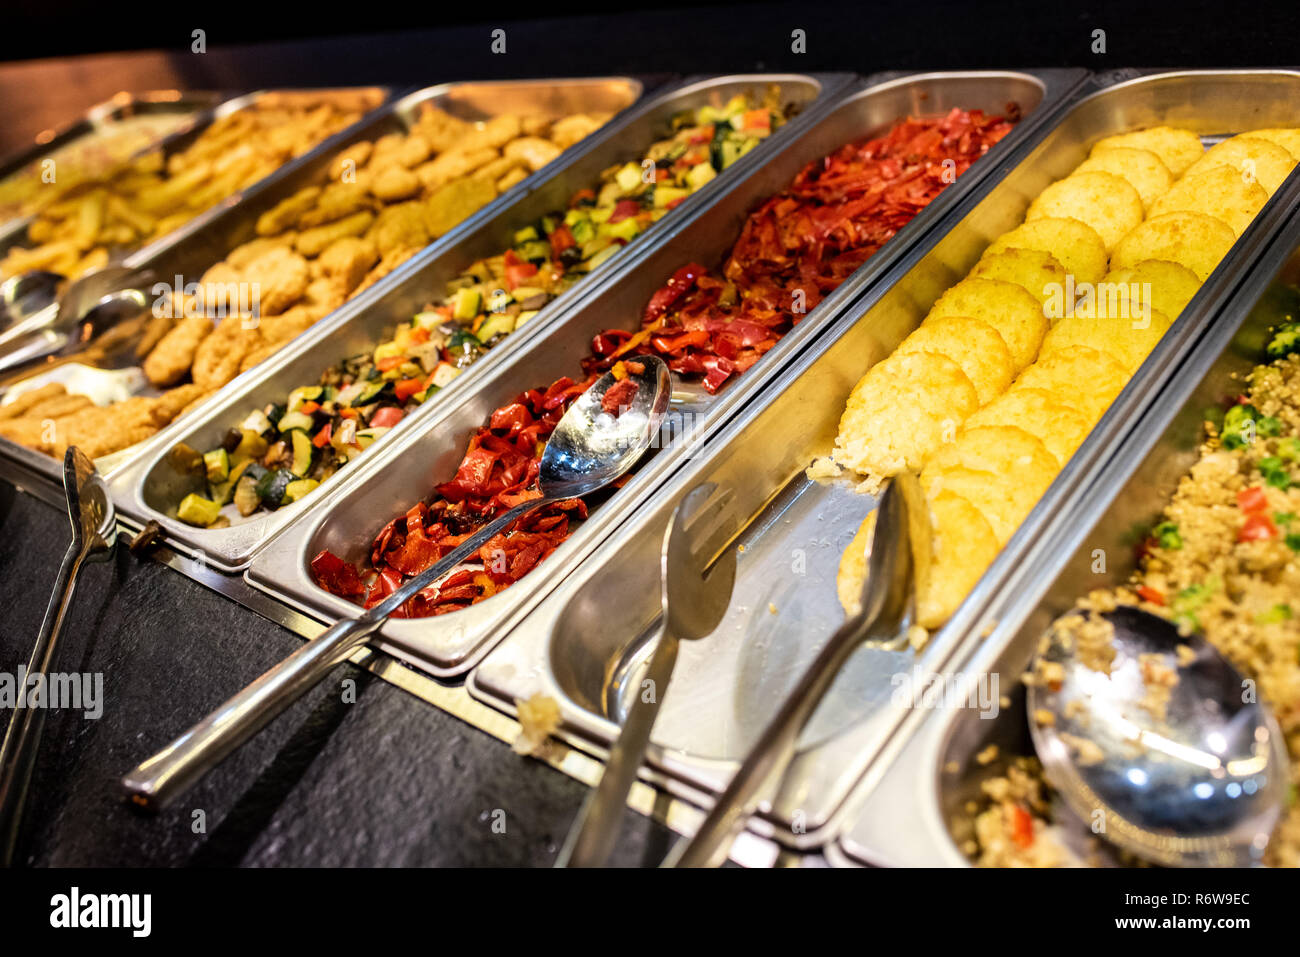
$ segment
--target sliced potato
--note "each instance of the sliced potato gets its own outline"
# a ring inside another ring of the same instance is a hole
[[[917,620],[921,626],[932,630],[942,626],[951,616],[997,555],[999,548],[998,540],[992,528],[979,510],[967,500],[950,492],[941,492],[929,501],[933,529],[931,562],[928,569],[917,569]]]
[[[1119,360],[1105,352],[1090,347],[1071,345],[1041,358],[1023,372],[1013,385],[1012,390],[1027,388],[1043,389],[1065,404],[1078,409],[1095,422],[1102,414],[1126,384],[1128,377],[1125,367]]]
[[[1015,374],[1011,353],[997,329],[981,320],[962,316],[941,316],[929,319],[905,339],[895,354],[923,351],[941,354],[957,362],[975,387],[980,405],[987,403],[1008,388]]]
[[[1028,222],[996,239],[983,254],[984,260],[1010,249],[1028,249],[1049,252],[1075,279],[1076,283],[1094,283],[1104,275],[1107,269],[1107,252],[1103,240],[1090,226],[1076,219],[1044,218]]]
[[[1087,346],[1104,352],[1118,359],[1130,374],[1135,372],[1158,343],[1171,324],[1171,319],[1152,309],[1148,318],[1138,319],[1118,317],[1102,317],[1086,318],[1077,315],[1065,318],[1055,326],[1044,341],[1040,356],[1047,356],[1071,346]]]
[[[998,331],[1010,351],[1015,370],[1019,371],[1032,361],[1049,327],[1042,303],[1017,284],[982,278],[968,278],[951,287],[935,304],[925,321],[945,316],[973,317],[986,323]]]
[[[1042,388],[1018,388],[1010,390],[979,410],[967,419],[965,427],[969,429],[985,426],[1015,426],[1037,437],[1062,466],[1085,437],[1093,424],[1089,417]]]
[[[1222,167],[1230,169],[1248,183],[1258,183],[1270,195],[1275,192],[1296,165],[1296,158],[1284,147],[1274,142],[1248,134],[1244,134],[1223,141],[1213,147],[1187,171],[1186,177],[1205,170]]]
[[[1148,150],[1159,157],[1174,177],[1179,177],[1204,154],[1204,148],[1198,136],[1189,130],[1160,126],[1133,132],[1115,135],[1101,139],[1093,147],[1092,154],[1111,147],[1128,147]]]
[[[1139,301],[1148,302],[1152,308],[1175,320],[1200,287],[1201,283],[1197,276],[1187,267],[1176,263],[1158,260],[1145,260],[1133,266],[1108,273],[1101,285],[1117,286],[1120,298],[1130,298],[1135,292]]]
[[[1116,270],[1127,268],[1146,260],[1163,260],[1177,263],[1190,269],[1201,282],[1205,281],[1237,239],[1232,228],[1221,220],[1207,214],[1195,212],[1176,212],[1149,218],[1122,240],[1113,252],[1111,267]]]
[[[1047,303],[1053,299],[1053,287],[1062,291],[1066,282],[1066,269],[1051,253],[1040,250],[1011,248],[981,259],[972,272],[972,277],[991,279],[1014,283],[1020,286],[1041,302]]]
[[[1145,209],[1149,209],[1152,203],[1172,185],[1174,177],[1159,156],[1149,150],[1130,147],[1114,146],[1094,151],[1091,156],[1075,169],[1074,174],[1089,172],[1104,172],[1120,176],[1130,183],[1138,193]]]
[[[867,477],[868,487],[905,469],[918,471],[934,450],[954,437],[962,422],[978,408],[978,396],[973,384],[954,360],[933,353],[919,352],[893,356],[873,367],[854,387],[841,418],[833,458],[838,463]]]
[[[1295,160],[1300,161],[1300,128],[1265,128],[1244,133],[1240,136],[1256,139],[1264,139],[1287,150]]]
[[[1181,179],[1154,204],[1151,211],[1153,217],[1175,212],[1196,212],[1212,216],[1228,224],[1238,237],[1242,234],[1268,199],[1268,193],[1261,185],[1232,166],[1221,165],[1190,172]]]
[[[1026,216],[1027,222],[1045,218],[1069,218],[1081,221],[1093,228],[1102,239],[1106,249],[1110,249],[1143,219],[1144,207],[1138,191],[1126,180],[1112,173],[1091,171],[1076,173],[1049,186],[1031,204]]]

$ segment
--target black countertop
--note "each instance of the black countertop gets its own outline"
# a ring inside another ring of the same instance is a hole
[[[299,645],[301,638],[159,563],[137,559],[120,546],[112,561],[86,566],[63,634],[56,672],[103,673],[103,714],[96,721],[75,710],[49,712],[16,861],[36,866],[550,866],[586,792],[585,786],[540,762],[518,756],[504,743],[351,664],[344,665],[165,812],[153,817],[133,810],[120,798],[120,776]],[[0,670],[13,675],[28,659],[70,531],[64,513],[0,481]],[[610,863],[624,866],[657,865],[671,844],[668,829],[628,810],[621,844]],[[340,684],[348,677],[356,681],[356,703],[344,703]]]

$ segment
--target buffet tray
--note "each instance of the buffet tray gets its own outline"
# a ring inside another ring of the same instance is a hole
[[[408,129],[423,104],[432,104],[466,120],[478,120],[504,110],[563,113],[583,110],[619,112],[639,99],[643,85],[635,79],[614,77],[546,81],[534,80],[443,83],[408,93],[371,112],[359,122],[324,141],[264,179],[190,221],[187,225],[128,256],[123,265],[140,271],[147,284],[157,280],[170,284],[195,280],[230,251],[253,237],[258,216],[301,189],[324,179],[335,156],[353,143]],[[327,337],[334,328],[418,269],[429,257],[456,244],[473,228],[505,209],[551,175],[554,162],[503,193],[417,255],[304,332],[295,343]],[[17,481],[58,483],[61,479],[61,464],[44,455],[0,438],[0,473]],[[157,443],[170,443],[173,430],[184,427],[179,419],[144,442],[96,460],[100,472],[109,476]],[[203,409],[220,404],[229,391],[240,388],[249,375],[259,375],[264,363],[207,397]],[[253,93],[222,105],[222,112],[243,107],[262,93]],[[585,151],[606,133],[601,129],[576,145],[575,150]],[[42,313],[30,322],[45,320]]]
[[[150,452],[114,474],[109,487],[121,514],[138,522],[157,521],[171,545],[192,554],[202,553],[213,566],[227,572],[242,570],[258,547],[306,510],[321,505],[351,469],[337,472],[308,498],[273,512],[258,513],[223,529],[196,528],[175,519],[175,508],[193,481],[170,466],[168,451],[178,440],[194,448],[210,448],[251,410],[282,399],[293,387],[317,381],[322,371],[344,358],[373,349],[386,333],[421,309],[436,291],[476,260],[509,247],[516,231],[551,211],[564,208],[574,192],[597,181],[605,168],[640,159],[648,147],[667,133],[672,115],[710,103],[718,106],[740,92],[761,95],[770,83],[781,85],[784,101],[802,106],[804,114],[831,97],[848,79],[847,75],[821,77],[774,74],[717,77],[678,85],[633,111],[604,135],[596,134],[548,169],[550,175],[517,201],[477,224],[460,242],[424,259],[380,300],[344,304],[321,335],[304,336],[266,362],[200,411],[167,431],[165,440],[151,440]],[[766,152],[788,132],[798,135],[798,118],[679,206],[674,212],[540,312],[388,432],[366,454],[371,456],[422,423],[533,338],[547,335],[585,291],[634,257],[634,253],[681,215],[687,215],[762,161]]]
[[[967,707],[917,713],[915,733],[861,782],[841,833],[826,855],[835,863],[853,865],[970,866],[950,827],[966,801],[979,798],[981,781],[1005,770],[1005,755],[1033,755],[1021,678],[1046,627],[1090,590],[1124,584],[1135,569],[1133,529],[1149,527],[1168,504],[1180,480],[1199,457],[1205,409],[1221,406],[1224,396],[1240,393],[1244,375],[1263,361],[1268,328],[1283,318],[1270,298],[1278,284],[1300,284],[1300,178],[1293,174],[1285,187],[1292,214],[1272,243],[1245,270],[1235,291],[1169,375],[1163,389],[1134,418],[1122,441],[1112,444],[1088,491],[1042,523],[1039,539],[1023,550],[1020,566],[1006,576],[999,594],[983,613],[992,628],[986,640],[968,644],[963,655],[954,657],[951,674],[960,695],[981,680],[990,688],[993,678],[1012,703],[983,712]],[[975,758],[993,744],[1000,757],[984,766]],[[1069,822],[1056,823],[1071,838]],[[1078,825],[1081,836],[1092,837],[1086,826]],[[1106,560],[1103,569],[1097,562],[1099,550]]]
[[[685,262],[717,263],[725,256],[750,209],[786,185],[802,167],[848,142],[881,132],[908,114],[942,114],[955,106],[1001,112],[1011,100],[1018,102],[1026,119],[799,323],[750,370],[715,397],[680,383],[660,446],[608,503],[600,504],[538,571],[496,596],[464,610],[425,620],[389,620],[382,629],[379,646],[440,677],[460,675],[474,665],[494,642],[526,618],[535,605],[749,400],[763,391],[800,352],[823,336],[847,307],[942,222],[946,212],[982,190],[985,183],[1034,142],[1063,99],[1084,77],[1079,71],[924,73],[876,83],[869,78],[811,120],[798,136],[788,137],[709,205],[671,225],[631,263],[540,336],[533,336],[462,392],[457,403],[443,403],[422,425],[360,465],[334,493],[255,554],[246,575],[249,582],[276,595],[298,610],[328,621],[356,613],[356,606],[317,587],[307,564],[324,547],[349,560],[360,559],[383,524],[425,497],[436,478],[453,475],[470,435],[498,407],[526,388],[576,373],[593,334],[609,327],[636,330],[645,302]]]
[[[559,701],[567,741],[596,750],[607,746],[639,685],[659,620],[658,570],[660,546],[674,507],[698,484],[711,481],[731,490],[739,553],[736,583],[729,611],[711,637],[684,644],[657,721],[649,763],[675,780],[684,796],[717,794],[829,635],[844,619],[834,586],[840,555],[877,501],[855,491],[851,477],[812,482],[803,471],[815,458],[830,453],[848,394],[861,376],[918,325],[940,293],[964,276],[992,239],[1020,223],[1031,199],[1083,159],[1090,143],[1103,136],[1163,121],[1191,127],[1207,138],[1295,120],[1292,105],[1300,100],[1300,73],[1209,72],[1152,75],[1108,87],[1073,106],[1033,149],[1008,168],[991,189],[966,195],[965,201],[882,281],[829,328],[737,418],[652,496],[642,490],[643,505],[514,630],[470,676],[471,693],[510,711],[516,702],[541,692]],[[824,845],[854,785],[892,739],[905,735],[909,710],[894,698],[900,680],[940,671],[976,643],[985,623],[1002,619],[986,609],[1024,592],[1008,583],[1016,570],[1038,567],[1061,540],[1048,526],[1065,506],[1078,502],[1120,436],[1133,427],[1186,352],[1208,329],[1242,272],[1297,204],[1300,178],[1292,176],[1212,275],[949,622],[919,652],[863,646],[849,661],[804,733],[798,758],[754,829],[800,850]],[[892,820],[869,814],[864,819],[887,830]]]

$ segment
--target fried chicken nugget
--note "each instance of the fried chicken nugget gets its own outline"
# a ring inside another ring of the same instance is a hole
[[[301,216],[315,207],[322,193],[322,186],[309,186],[282,201],[259,217],[254,230],[259,237],[273,236],[293,226]]]
[[[379,259],[378,243],[355,237],[343,237],[334,242],[322,252],[317,261],[323,275],[339,288],[344,296],[352,291]],[[423,233],[423,223],[420,209],[417,203],[413,211]]]
[[[394,164],[376,173],[369,185],[370,191],[377,198],[387,203],[396,202],[417,196],[421,191],[423,186],[418,176],[405,167]]]
[[[394,250],[409,248],[423,248],[432,238],[426,223],[425,203],[414,201],[389,207],[382,211],[367,238],[372,240],[377,253],[376,258],[384,257]],[[374,265],[373,260],[367,265],[367,269]]]
[[[12,442],[40,452],[47,452],[49,448],[47,437],[49,420],[44,420],[26,417],[0,420],[0,436]]]
[[[427,190],[432,190],[471,174],[497,159],[499,155],[498,151],[492,147],[473,151],[455,150],[444,153],[435,159],[421,165],[413,171]]]
[[[601,127],[604,121],[599,118],[584,114],[575,114],[556,121],[551,127],[550,134],[548,138],[560,148],[565,149],[583,139]]]
[[[93,404],[92,400],[84,395],[74,394],[65,394],[52,397],[31,407],[24,416],[39,419],[56,419],[81,410]]]
[[[496,197],[495,183],[472,178],[448,184],[434,192],[425,203],[425,224],[431,237],[436,238],[443,235]]]
[[[223,319],[214,332],[204,340],[196,352],[191,371],[194,383],[207,391],[215,390],[226,384],[238,374],[244,356],[255,347],[259,340],[259,328],[250,324],[248,317],[241,315],[230,315]]]
[[[329,168],[328,175],[331,180],[345,182],[344,176],[355,173],[366,165],[373,152],[374,144],[370,141],[361,141],[346,148],[338,153]]]
[[[146,358],[143,364],[143,370],[148,380],[156,386],[170,386],[180,381],[190,369],[198,348],[213,331],[213,323],[205,314],[181,319],[159,342]]]
[[[244,271],[245,281],[257,286],[256,300],[261,315],[275,315],[285,311],[300,299],[305,292],[310,279],[307,261],[300,255],[284,247],[276,247],[251,262]]]
[[[472,131],[463,136],[457,145],[460,150],[467,152],[486,149],[498,150],[521,135],[521,122],[519,117],[513,114],[501,114],[487,121],[478,129]]]
[[[150,413],[155,424],[159,427],[167,425],[208,396],[211,392],[195,382],[170,389],[154,400]]]
[[[506,144],[502,151],[505,157],[520,160],[528,165],[531,170],[535,172],[559,156],[562,151],[561,148],[548,140],[537,137],[521,137]]]
[[[43,386],[25,392],[18,396],[10,403],[0,406],[0,420],[23,418],[30,409],[49,399],[66,394],[66,388],[60,383],[49,383]]]
[[[305,231],[344,219],[371,208],[373,204],[366,184],[361,181],[333,183],[326,187],[312,207],[303,212],[296,220],[296,227]]]
[[[233,249],[225,258],[224,263],[236,271],[242,271],[259,257],[276,248],[292,246],[293,236],[279,235],[255,238]]]
[[[367,210],[363,210],[335,222],[305,230],[299,234],[294,246],[300,254],[309,258],[317,257],[336,240],[348,236],[359,236],[365,233],[375,220],[375,214]]]
[[[155,420],[155,398],[135,397],[107,407],[94,406],[55,421],[53,440],[43,449],[56,457],[62,457],[69,446],[74,445],[92,459],[127,448],[152,436],[159,428]]]

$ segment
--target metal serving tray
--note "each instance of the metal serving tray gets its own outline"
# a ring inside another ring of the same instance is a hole
[[[171,139],[183,135],[194,125],[209,122],[204,111],[212,111],[230,95],[213,91],[196,91],[158,90],[133,94],[124,92],[92,107],[76,120],[57,129],[43,131],[32,145],[0,160],[0,182],[67,146],[110,132],[115,123],[129,117],[150,114],[179,114],[189,117],[190,121],[159,140],[144,151],[154,149]],[[31,217],[18,216],[0,222],[0,254],[24,236]]]
[[[421,308],[449,280],[475,260],[509,247],[516,230],[552,210],[563,209],[575,191],[595,183],[607,167],[641,158],[650,145],[667,134],[672,115],[710,103],[720,105],[738,93],[761,94],[770,83],[780,84],[784,100],[805,112],[829,98],[850,79],[848,75],[814,76],[762,74],[718,77],[678,85],[635,110],[605,135],[594,134],[590,147],[578,146],[548,171],[550,175],[527,194],[474,228],[461,242],[424,261],[378,303],[342,306],[325,335],[305,337],[274,357],[199,414],[187,418],[179,429],[169,429],[166,443],[152,442],[150,452],[114,474],[110,488],[121,514],[138,521],[157,520],[172,544],[194,555],[201,552],[212,566],[231,573],[245,566],[257,547],[330,492],[351,470],[338,472],[310,497],[272,513],[260,513],[224,529],[194,528],[175,519],[176,505],[194,483],[169,465],[168,451],[178,440],[198,449],[212,447],[227,429],[242,420],[249,410],[283,398],[290,388],[317,381],[322,372],[339,360],[373,348],[387,332]],[[631,258],[626,251],[594,270],[591,277],[550,303],[520,331],[512,334],[430,401],[420,407],[374,444],[372,453],[404,435],[479,377],[486,375],[523,343],[546,333],[587,289]],[[651,243],[664,225],[700,206],[763,161],[764,154],[787,134],[798,135],[800,117],[694,195],[649,234]],[[639,249],[643,241],[640,237],[626,249]]]
[[[1075,70],[1040,73],[962,73],[913,75],[877,85],[869,82],[825,110],[797,137],[790,137],[766,156],[766,162],[693,217],[682,217],[613,281],[606,282],[543,338],[535,336],[462,394],[459,403],[447,405],[360,468],[327,504],[310,512],[255,556],[245,577],[306,613],[329,620],[355,613],[357,607],[318,588],[309,575],[308,560],[324,547],[352,560],[367,553],[372,537],[386,521],[425,497],[436,480],[452,475],[470,436],[494,409],[527,388],[577,373],[592,336],[605,327],[637,328],[644,303],[679,266],[690,261],[717,263],[724,257],[753,205],[785,186],[802,167],[850,141],[877,133],[908,114],[945,112],[955,105],[1001,111],[1012,100],[1018,101],[1027,119],[802,321],[752,369],[713,398],[685,387],[674,399],[673,428],[688,427],[692,445],[705,440],[829,326],[847,304],[877,280],[957,204],[1026,144],[1081,75]],[[496,597],[456,613],[418,621],[390,621],[383,629],[380,646],[441,677],[464,673],[516,623],[692,452],[679,443],[651,457],[609,503],[600,505],[539,570]]]
[[[176,275],[193,282],[231,250],[254,237],[257,217],[287,197],[324,178],[337,152],[357,142],[408,129],[423,104],[430,103],[468,120],[479,120],[497,110],[564,113],[585,110],[617,112],[634,103],[641,94],[641,83],[628,77],[545,81],[531,80],[440,84],[406,94],[310,150],[251,187],[202,214],[178,230],[129,256],[124,264],[154,279],[174,284]],[[53,459],[0,438],[0,473],[17,481],[59,483],[60,467]],[[454,245],[474,226],[492,217],[550,175],[550,165],[511,188],[425,249],[426,256]],[[309,339],[323,337],[347,315],[414,272],[425,259],[416,256],[301,334]],[[145,442],[97,460],[98,470],[109,476],[176,427],[175,423]],[[243,385],[239,377],[208,398],[203,407],[215,406],[228,391]],[[221,106],[222,111],[238,108],[260,94],[251,94]],[[604,131],[598,131],[575,147],[584,149]]]
[[[1263,361],[1268,329],[1282,318],[1276,301],[1269,302],[1277,284],[1300,285],[1300,214],[1293,214],[1283,230],[1245,273],[1235,292],[1121,442],[1115,445],[1089,492],[1043,522],[1039,537],[985,615],[994,626],[987,639],[974,645],[957,668],[970,683],[995,676],[1012,705],[982,717],[978,710],[961,708],[920,713],[916,733],[862,782],[844,832],[827,853],[837,864],[968,865],[951,828],[966,800],[978,798],[980,781],[1004,770],[1007,755],[1032,755],[1021,675],[1028,668],[1037,640],[1048,624],[1090,590],[1124,583],[1134,569],[1133,529],[1149,527],[1169,502],[1180,480],[1197,460],[1203,433],[1204,411],[1241,390],[1246,372]],[[998,745],[999,759],[983,767],[974,758],[989,745]],[[1300,201],[1300,185],[1292,175],[1289,189],[1293,210]],[[1099,548],[1106,558],[1104,571],[1095,562]],[[1074,836],[1069,823],[1061,821],[1067,839]]]
[[[1300,74],[1214,73],[1148,77],[1108,89],[1080,102],[987,193],[972,196],[836,325],[822,334],[800,359],[602,545],[472,673],[470,691],[505,709],[539,691],[558,699],[571,743],[597,749],[611,741],[629,695],[637,693],[660,611],[655,579],[662,536],[675,505],[697,484],[711,481],[732,489],[741,550],[731,609],[713,636],[685,644],[657,721],[650,761],[687,795],[718,792],[821,645],[843,618],[834,583],[841,554],[877,500],[854,491],[851,477],[813,483],[803,472],[814,457],[830,452],[847,396],[858,379],[918,324],[941,293],[965,275],[992,239],[1019,224],[1033,196],[1079,163],[1097,137],[1168,119],[1212,136],[1279,121],[1300,97]],[[1106,453],[1107,439],[1127,427],[1173,367],[1173,360],[1209,326],[1215,307],[1233,287],[1239,271],[1294,204],[1300,180],[1273,200],[1194,300],[953,618],[920,652],[864,647],[851,659],[808,727],[792,770],[757,831],[796,848],[820,846],[855,783],[908,716],[892,699],[901,676],[939,671],[976,632],[985,603],[1006,591],[1003,581],[1042,536],[1042,524],[1077,493]]]

